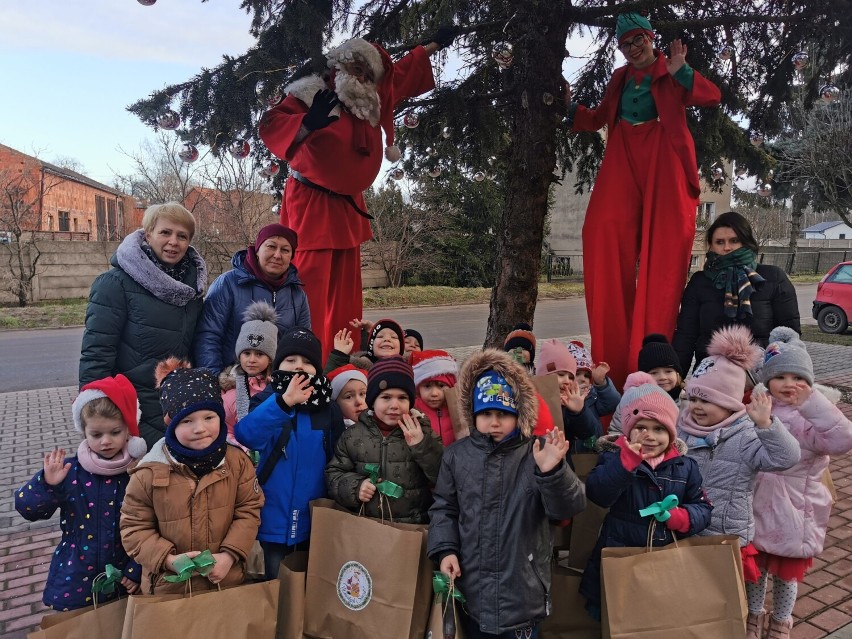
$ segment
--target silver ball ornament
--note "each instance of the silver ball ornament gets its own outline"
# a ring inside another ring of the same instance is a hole
[[[164,109],[158,114],[156,119],[158,127],[165,130],[175,130],[180,126],[181,122],[180,114],[171,109],[168,108]]]
[[[186,163],[192,163],[196,161],[199,156],[199,152],[196,146],[190,143],[185,143],[181,148],[178,154],[178,158],[182,161]]]
[[[759,146],[763,143],[765,138],[762,132],[756,131],[752,131],[749,136],[750,143],[754,146]]]
[[[404,126],[410,129],[418,128],[420,122],[419,116],[414,112],[409,112],[404,115],[403,122]]]
[[[803,51],[799,51],[793,55],[791,60],[794,68],[797,71],[801,71],[809,66],[809,54]]]
[[[819,92],[821,100],[825,103],[834,103],[840,99],[841,93],[840,89],[836,86],[832,84],[826,84],[820,88]]]
[[[251,153],[251,147],[249,142],[241,138],[237,138],[231,142],[228,148],[229,153],[236,159],[244,159]]]
[[[270,83],[264,80],[260,80],[256,83],[255,90],[257,97],[265,102],[268,107],[274,107],[282,101],[283,97],[280,88],[276,86],[271,92],[269,89]]]
[[[137,0],[139,4],[143,5],[144,6],[151,6],[155,4],[157,0]]]
[[[715,167],[712,172],[713,179],[718,182],[723,181],[725,176],[724,171],[721,167]]]
[[[759,185],[757,189],[757,194],[762,197],[767,197],[771,195],[772,189],[772,185],[768,183],[764,183]]]
[[[435,178],[441,175],[441,167],[437,166],[428,171],[428,175],[431,177]]]
[[[392,179],[398,181],[404,178],[405,174],[404,170],[401,168],[396,168],[391,170],[389,175]]]
[[[449,127],[444,127],[442,131],[442,136],[444,139],[448,139],[451,137],[452,133],[452,129]]]
[[[492,56],[500,69],[507,69],[511,67],[513,62],[513,47],[511,43],[505,42],[500,42],[494,46]]]
[[[726,61],[731,59],[734,55],[735,51],[733,46],[729,45],[724,45],[719,49],[717,53],[717,57],[721,60]]]
[[[261,177],[267,178],[271,178],[277,175],[280,171],[280,166],[276,161],[271,161],[268,165],[260,169],[258,172]]]
[[[477,172],[473,174],[472,179],[476,182],[481,182],[485,180],[486,179],[486,175],[481,171],[477,171]]]

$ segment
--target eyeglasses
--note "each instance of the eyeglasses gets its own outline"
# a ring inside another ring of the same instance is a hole
[[[641,34],[635,36],[631,39],[623,43],[618,46],[619,50],[625,53],[629,51],[632,47],[641,48],[646,40],[646,35]]]

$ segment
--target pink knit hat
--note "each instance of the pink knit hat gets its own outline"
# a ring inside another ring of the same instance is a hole
[[[744,411],[746,406],[742,403],[746,382],[746,371],[755,367],[760,359],[760,350],[752,341],[752,335],[748,328],[736,325],[720,329],[713,334],[707,350],[709,355],[697,365],[686,387],[686,392],[689,397],[696,397],[734,412]]]
[[[638,421],[645,419],[651,419],[665,426],[670,435],[672,445],[677,437],[676,426],[678,415],[678,408],[667,392],[659,387],[653,377],[643,372],[634,372],[627,377],[624,388],[624,393],[620,403],[621,409],[623,434],[629,439],[630,433]]]
[[[561,372],[568,372],[575,376],[577,371],[577,362],[574,356],[566,345],[560,341],[555,339],[548,339],[540,344],[540,352],[536,363],[535,374],[539,376]]]

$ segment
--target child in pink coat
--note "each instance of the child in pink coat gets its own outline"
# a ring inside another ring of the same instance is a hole
[[[773,575],[773,610],[769,619],[769,636],[774,639],[788,637],[793,624],[792,613],[797,594],[797,585],[811,565],[813,558],[822,552],[833,498],[821,480],[830,462],[829,455],[847,454],[852,448],[852,424],[823,392],[815,392],[812,360],[797,333],[788,327],[776,327],[770,334],[760,378],[772,397],[772,414],[779,419],[801,445],[801,460],[786,471],[759,474],[754,494],[755,537],[753,542],[759,553],[756,559],[761,574],[756,584],[746,583],[749,607],[749,639],[760,639],[766,612],[763,608],[768,575]]]

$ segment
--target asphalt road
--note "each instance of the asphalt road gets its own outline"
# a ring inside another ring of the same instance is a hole
[[[0,351],[2,358],[0,369],[0,392],[7,392],[76,385],[82,328],[65,328],[22,331],[0,331]],[[489,311],[488,305],[472,305],[437,307],[418,307],[387,310],[373,309],[364,313],[369,320],[376,320],[390,315],[404,326],[415,328],[423,334],[427,348],[446,348],[483,344]],[[543,300],[537,306],[533,328],[538,338],[585,336],[589,333],[583,297],[563,300]],[[816,290],[816,284],[796,285],[800,311],[803,322],[811,321],[811,309]]]

